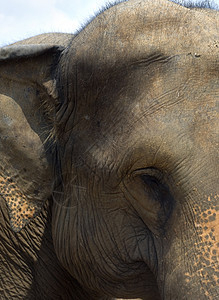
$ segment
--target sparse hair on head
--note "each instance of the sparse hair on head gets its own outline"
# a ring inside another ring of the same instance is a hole
[[[178,4],[187,8],[194,9],[194,8],[203,9],[210,9],[219,10],[219,6],[214,2],[214,0],[170,0],[168,0],[174,3]],[[130,0],[116,0],[112,1],[109,1],[92,16],[83,24],[81,26],[75,33],[75,35],[77,35],[89,24],[99,15],[110,8],[124,2],[128,2]]]
[[[212,0],[211,1],[209,0],[194,1],[190,0],[170,0],[175,3],[183,6],[189,8],[193,8],[210,9],[214,9],[218,10],[218,5]]]

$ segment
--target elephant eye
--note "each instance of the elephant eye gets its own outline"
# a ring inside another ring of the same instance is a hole
[[[154,186],[158,185],[163,182],[164,175],[163,174],[160,170],[150,167],[152,168],[139,169],[135,171],[134,170],[133,176],[140,176],[140,177],[144,183],[150,185],[154,185]]]
[[[162,202],[163,198],[164,194],[163,196],[165,190],[163,185],[159,179],[153,176],[148,175],[144,174],[146,175],[141,175],[141,178],[144,184],[144,188],[146,192],[154,198],[154,199],[160,201],[158,202]]]
[[[157,188],[159,186],[160,182],[160,179],[159,181],[157,177],[156,179],[156,177],[145,174],[143,174],[140,176],[142,180],[145,184],[154,188]]]
[[[133,175],[138,177],[142,183],[142,187],[146,193],[146,194],[151,196],[153,199],[162,203],[166,202],[166,201],[169,197],[170,194],[168,186],[165,182],[164,178],[164,174],[159,170],[155,168],[147,168],[143,169],[140,169],[135,171]]]
[[[164,228],[163,226],[166,222],[170,215],[174,204],[174,199],[170,191],[168,184],[168,178],[165,173],[155,168],[142,168],[134,171],[126,177],[124,184],[127,197],[132,204],[145,221],[147,225],[152,231],[159,227],[160,229]]]
[[[143,182],[145,186],[145,189],[147,189],[147,191],[152,193],[157,194],[157,192],[160,187],[160,181],[156,177],[148,175],[144,174],[146,175],[141,175],[141,179]]]

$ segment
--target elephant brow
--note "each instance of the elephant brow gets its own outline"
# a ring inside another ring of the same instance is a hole
[[[132,66],[147,67],[152,64],[157,63],[167,63],[171,58],[172,60],[173,56],[165,56],[162,54],[153,54],[149,56],[148,57],[137,60],[130,63],[131,67]]]

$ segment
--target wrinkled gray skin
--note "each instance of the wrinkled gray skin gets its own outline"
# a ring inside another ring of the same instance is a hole
[[[216,103],[219,93],[218,11],[188,9],[165,0],[142,1],[131,0],[110,8],[98,16],[73,38],[69,35],[39,36],[0,50],[0,108],[1,201],[1,219],[0,270],[1,274],[0,293],[4,299],[108,299],[112,297],[174,300],[219,299],[218,278],[218,114]],[[39,44],[26,47],[22,44]]]
[[[0,299],[34,299],[38,300],[73,299],[113,299],[104,295],[82,288],[78,282],[62,267],[55,253],[52,239],[51,224],[51,212],[52,204],[51,199],[47,200],[40,214],[27,226],[17,233],[12,230],[9,221],[7,208],[2,198],[2,191],[1,189],[0,200],[0,278]],[[7,159],[7,152],[10,151],[9,157],[13,162],[13,166],[17,164],[16,173],[19,172],[21,177],[26,177],[25,184],[23,181],[21,190],[25,189],[25,185],[35,180],[38,171],[41,176],[47,177],[51,176],[51,172],[50,167],[44,156],[45,151],[41,141],[34,139],[33,135],[37,131],[37,135],[42,136],[45,129],[46,124],[42,125],[38,118],[43,119],[43,111],[40,112],[40,117],[36,116],[40,102],[31,93],[32,85],[28,83],[26,77],[23,85],[18,78],[18,86],[13,79],[13,89],[8,88],[8,78],[4,81],[3,72],[4,65],[1,65],[0,82],[1,91],[0,100],[0,125],[1,175],[5,162],[1,158]],[[35,44],[58,45],[67,46],[73,35],[67,34],[52,33],[36,36],[13,45]],[[28,123],[37,127],[33,131],[29,129]],[[36,70],[35,65],[31,63],[31,74]],[[23,97],[23,87],[27,92],[27,97]],[[23,169],[25,166],[27,175],[22,176]],[[6,120],[10,124],[9,128],[5,127]],[[16,170],[12,170],[9,174],[13,174]],[[52,180],[50,179],[49,185],[51,190],[51,184]],[[9,167],[7,164],[7,170],[9,173]],[[22,109],[26,114],[21,113]],[[33,74],[34,78],[38,74]],[[18,136],[15,139],[16,132]],[[16,92],[16,96],[12,95]],[[25,129],[21,128],[25,125]],[[37,91],[33,89],[34,93]]]

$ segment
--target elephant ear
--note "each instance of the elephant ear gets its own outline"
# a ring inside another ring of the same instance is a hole
[[[15,45],[6,47],[0,49],[0,200],[5,199],[9,213],[9,217],[12,228],[15,232],[19,231],[35,217],[41,210],[45,200],[51,195],[52,181],[52,172],[51,168],[52,152],[52,147],[49,136],[54,125],[54,121],[55,109],[58,102],[55,78],[55,71],[60,55],[63,50],[61,46],[43,45]]]

